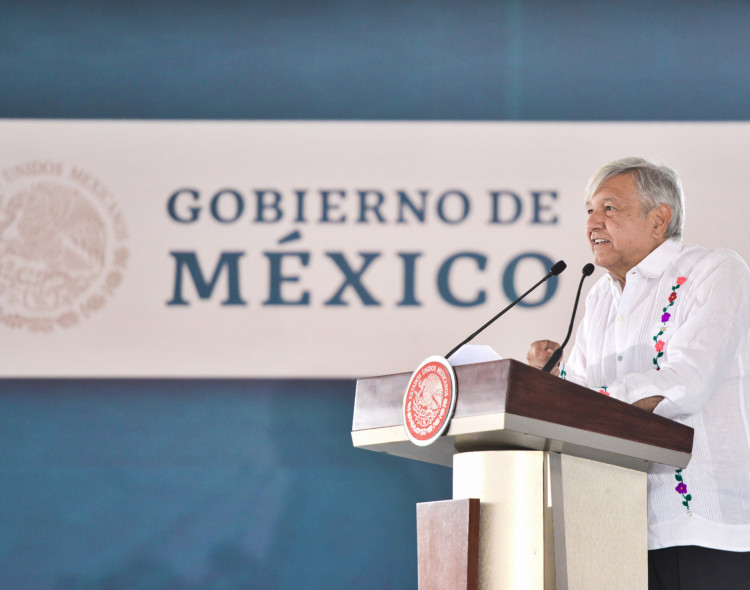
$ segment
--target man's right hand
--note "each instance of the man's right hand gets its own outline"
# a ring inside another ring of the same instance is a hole
[[[535,367],[539,369],[543,368],[549,358],[556,349],[560,347],[559,343],[549,340],[540,340],[532,343],[527,354],[527,363],[531,366]],[[554,375],[559,375],[559,367],[555,366],[550,373]]]

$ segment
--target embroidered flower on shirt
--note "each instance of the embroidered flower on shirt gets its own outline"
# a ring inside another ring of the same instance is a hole
[[[682,473],[682,469],[677,469],[675,472],[675,479],[679,482],[675,489],[677,493],[683,497],[683,501],[682,503],[686,508],[689,516],[691,514],[690,509],[689,503],[692,499],[692,495],[687,492],[688,490],[686,485],[683,480]]]
[[[659,331],[653,338],[656,354],[653,359],[653,363],[657,371],[660,371],[659,360],[664,354],[665,342],[661,337],[666,332],[667,324],[671,317],[668,309],[673,306],[677,298],[677,289],[687,281],[686,277],[682,276],[676,279],[676,284],[671,288],[671,292],[668,298],[668,305],[662,309],[662,314],[661,319],[662,325]],[[675,489],[676,492],[681,495],[683,499],[682,503],[685,507],[688,515],[692,514],[690,510],[690,502],[692,499],[692,495],[688,493],[687,485],[684,482],[681,469],[675,470],[675,479],[679,482]]]
[[[653,338],[656,354],[653,359],[653,363],[657,371],[660,370],[659,359],[664,355],[665,342],[661,338],[665,331],[671,315],[668,311],[669,308],[674,305],[677,298],[677,289],[687,281],[686,277],[681,277],[676,278],[676,284],[672,286],[671,290],[672,290],[668,298],[668,304],[662,310],[662,314],[661,319],[662,325],[658,333]]]

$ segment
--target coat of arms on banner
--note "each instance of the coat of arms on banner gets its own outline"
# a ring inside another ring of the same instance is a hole
[[[42,333],[76,325],[103,307],[122,281],[129,253],[126,243],[128,235],[126,224],[112,193],[104,184],[86,170],[56,161],[33,160],[0,168],[0,325]]]
[[[431,355],[413,373],[404,396],[403,409],[404,425],[407,435],[414,444],[424,446],[431,444],[447,429],[455,408],[457,391],[455,371],[445,358]]]

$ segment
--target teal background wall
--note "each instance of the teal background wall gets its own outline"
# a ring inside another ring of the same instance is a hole
[[[8,380],[1,383],[0,414],[0,588],[74,590],[85,589],[414,588],[416,580],[415,502],[450,498],[450,469],[353,449],[350,437],[354,384],[347,381],[140,380]]]
[[[380,1],[130,2],[109,0],[68,2],[0,2],[0,118],[487,120],[747,120],[750,116],[750,4],[744,1],[690,2],[522,2]],[[355,382],[347,380],[26,380],[0,380],[0,589],[77,590],[132,589],[412,589],[416,587],[415,503],[451,497],[450,470],[352,449],[349,434]]]
[[[12,2],[0,1],[0,115],[4,117],[275,119],[684,120],[748,119],[750,88],[748,64],[750,5],[742,0],[695,1],[528,1],[380,0],[274,1],[270,0],[164,1],[85,0]]]

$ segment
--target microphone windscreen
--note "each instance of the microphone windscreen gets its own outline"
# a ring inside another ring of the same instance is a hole
[[[583,267],[582,272],[584,276],[589,276],[594,272],[595,268],[593,264],[592,263],[588,263]]]
[[[552,268],[550,269],[550,273],[554,276],[556,276],[566,269],[566,265],[567,266],[565,262],[561,260],[558,261],[558,262],[554,264]]]

